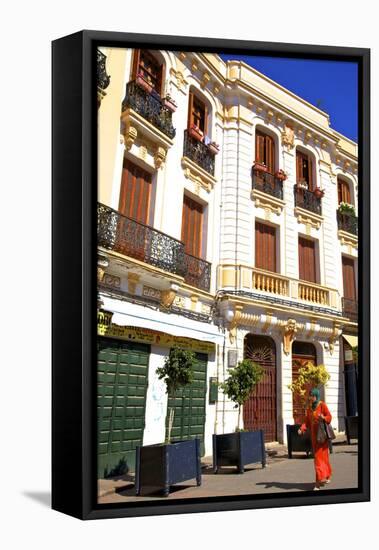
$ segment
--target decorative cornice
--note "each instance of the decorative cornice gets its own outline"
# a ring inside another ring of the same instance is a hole
[[[251,198],[255,201],[255,205],[258,209],[259,207],[274,213],[279,216],[282,212],[285,205],[285,201],[271,195],[269,195],[257,189],[253,189],[251,192]]]
[[[200,186],[204,189],[209,193],[213,188],[217,180],[211,175],[196,164],[187,157],[182,157],[181,161],[184,172],[185,177],[193,182],[200,187]],[[195,194],[199,194],[198,192]]]
[[[295,207],[294,212],[297,217],[298,223],[302,223],[308,226],[314,227],[315,229],[319,230],[324,219],[323,217],[317,214],[307,210],[300,207]]]

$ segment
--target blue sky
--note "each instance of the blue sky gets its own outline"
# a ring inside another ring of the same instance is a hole
[[[291,91],[329,114],[332,128],[352,139],[357,141],[358,127],[358,64],[351,62],[263,57],[220,55],[224,61],[231,59],[240,59]]]

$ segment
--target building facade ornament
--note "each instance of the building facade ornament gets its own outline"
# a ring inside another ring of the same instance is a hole
[[[298,328],[297,327],[297,321],[293,319],[288,319],[288,320],[286,324],[283,329],[283,349],[285,354],[288,355],[290,354],[291,350],[292,343],[295,339]]]
[[[155,152],[154,157],[154,162],[156,169],[158,169],[162,167],[165,161],[166,157],[166,151],[163,147],[159,146],[158,146]]]
[[[124,142],[125,150],[129,151],[137,138],[138,134],[137,130],[135,127],[128,125],[125,129],[124,138]]]
[[[295,135],[293,127],[287,124],[286,124],[283,131],[281,135],[282,139],[282,145],[286,147],[289,150],[294,148],[295,142]]]
[[[128,284],[128,290],[130,294],[135,294],[136,292],[136,287],[137,285],[140,280],[140,276],[138,274],[130,272],[129,271],[127,276]]]
[[[177,290],[172,288],[170,289],[161,291],[161,299],[160,303],[163,308],[169,309],[172,305],[174,301],[177,294]]]

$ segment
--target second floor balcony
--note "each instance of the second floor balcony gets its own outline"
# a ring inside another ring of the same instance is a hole
[[[164,271],[181,276],[187,284],[208,292],[210,288],[211,270],[211,263],[185,253],[184,243],[153,228],[121,214],[109,207],[99,203],[97,211],[97,233],[98,245],[104,249],[111,250],[158,268]]]
[[[298,207],[313,213],[319,216],[322,216],[321,198],[315,196],[315,194],[307,189],[299,187],[299,186],[295,184],[294,189],[295,207]]]
[[[358,322],[358,303],[356,300],[348,299],[343,297],[342,300],[342,307],[343,315],[349,319],[354,322]]]
[[[184,139],[183,156],[189,159],[201,168],[206,172],[212,176],[214,176],[215,168],[215,154],[211,151],[210,147],[203,142],[191,136],[188,130],[184,130]]]
[[[252,189],[257,190],[264,193],[276,198],[283,200],[283,182],[277,178],[274,175],[267,172],[263,172],[256,170],[253,167],[252,172]]]
[[[358,235],[358,218],[354,214],[339,212],[341,211],[337,210],[337,216],[338,230],[346,232],[356,236]]]
[[[168,138],[173,139],[176,132],[172,122],[172,111],[166,107],[157,93],[153,91],[149,92],[142,87],[135,81],[130,81],[126,87],[126,94],[122,104],[122,109],[123,113],[126,109],[131,109],[150,123],[168,137]]]

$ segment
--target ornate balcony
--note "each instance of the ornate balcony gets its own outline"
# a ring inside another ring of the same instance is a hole
[[[274,175],[267,172],[263,172],[252,169],[252,189],[257,190],[261,192],[277,198],[283,200],[283,182],[276,178]]]
[[[321,203],[321,199],[315,196],[314,193],[306,189],[301,188],[296,185],[294,187],[295,206],[313,213],[319,216],[323,215],[322,214]]]
[[[185,253],[184,260],[185,270],[184,277],[187,284],[208,292],[210,288],[211,268],[211,264],[204,260]]]
[[[138,85],[135,81],[130,81],[126,87],[126,94],[122,104],[122,112],[126,111],[127,109],[131,109],[150,123],[168,137],[168,138],[173,139],[175,135],[176,131],[173,126],[172,121],[172,112],[162,104],[161,98],[156,94],[155,96],[154,92],[150,93]]]
[[[106,71],[106,56],[99,50],[97,50],[97,105],[99,109],[102,100],[106,94],[105,89],[109,86],[110,82],[110,77]]]
[[[189,135],[188,130],[184,130],[184,143],[183,156],[186,157],[192,161],[207,173],[213,177],[215,169],[215,155],[210,151],[209,147],[202,142]]]
[[[149,264],[171,273],[184,276],[187,270],[184,255],[184,244],[177,240],[155,229],[129,218],[102,204],[98,204],[97,219],[98,245],[106,249],[115,251],[138,260]]]
[[[358,218],[353,214],[344,213],[337,210],[337,219],[338,227],[339,231],[343,231],[351,234],[357,236],[358,234]]]
[[[356,322],[358,321],[358,302],[355,300],[348,299],[343,297],[342,300],[342,307],[343,315],[351,320],[351,321]]]

